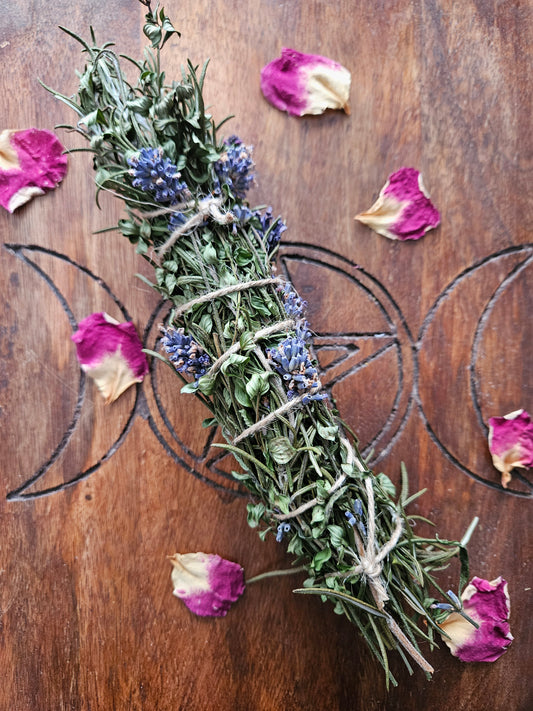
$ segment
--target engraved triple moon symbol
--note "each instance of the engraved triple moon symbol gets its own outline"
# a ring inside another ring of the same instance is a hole
[[[278,269],[309,303],[307,316],[314,333],[312,348],[319,363],[321,381],[359,437],[361,451],[373,467],[381,461],[399,439],[411,414],[418,412],[430,437],[455,466],[478,481],[519,496],[531,496],[532,488],[526,476],[517,475],[510,490],[501,489],[486,450],[487,418],[531,403],[531,320],[520,313],[527,291],[526,278],[533,259],[533,245],[513,247],[483,259],[462,272],[443,290],[424,320],[417,338],[413,336],[396,300],[372,274],[337,253],[315,246],[286,243],[279,250]],[[58,412],[65,420],[65,433],[58,444],[47,441],[36,447],[34,457],[24,456],[25,481],[14,488],[8,498],[18,500],[46,495],[77,483],[100,467],[123,443],[137,414],[144,418],[169,456],[191,474],[231,496],[243,493],[230,474],[235,465],[233,458],[210,444],[222,438],[215,428],[202,429],[198,424],[209,414],[194,397],[179,394],[179,384],[171,370],[154,358],[149,379],[123,396],[122,416],[111,418],[77,367],[74,350],[67,345],[78,321],[92,311],[104,310],[121,320],[130,320],[127,310],[99,277],[66,256],[37,246],[6,245],[7,250],[42,278],[61,305],[65,319],[54,322],[54,333],[44,328],[42,349],[47,352],[48,363],[43,383],[51,410],[58,399]],[[151,315],[142,337],[149,349],[157,348],[158,326],[168,311],[168,304],[160,303]],[[54,359],[63,364],[60,388],[54,374]],[[443,326],[455,336],[447,341],[442,339]],[[62,294],[73,293],[70,305]],[[354,398],[365,407],[352,407]],[[45,297],[40,306],[48,308]],[[39,323],[47,323],[41,313]],[[449,372],[452,362],[456,372]],[[445,377],[446,387],[439,387]]]

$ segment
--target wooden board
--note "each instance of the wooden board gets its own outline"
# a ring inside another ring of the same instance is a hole
[[[161,315],[158,299],[134,274],[150,272],[119,233],[94,233],[116,223],[122,213],[119,202],[105,194],[97,210],[88,154],[71,154],[67,178],[59,189],[10,214],[2,210],[0,365],[1,478],[0,507],[0,708],[15,711],[61,709],[229,710],[354,709],[525,709],[533,706],[528,667],[531,656],[531,471],[515,477],[507,492],[500,485],[486,446],[487,418],[522,407],[532,411],[531,245],[531,7],[527,2],[484,0],[408,2],[167,0],[166,8],[183,37],[170,42],[164,59],[168,77],[178,76],[187,57],[197,65],[210,58],[206,94],[214,116],[236,115],[226,129],[254,145],[258,179],[249,200],[270,206],[288,222],[279,261],[309,304],[317,356],[343,416],[355,427],[374,466],[398,482],[401,460],[407,464],[413,489],[428,488],[412,512],[432,516],[442,537],[460,538],[475,514],[481,519],[470,546],[472,574],[491,579],[502,574],[510,583],[514,644],[495,665],[463,665],[444,648],[430,655],[436,674],[429,684],[420,671],[409,677],[398,658],[392,664],[400,686],[387,693],[382,673],[352,628],[318,600],[292,596],[297,578],[253,584],[224,620],[194,618],[172,594],[168,554],[202,549],[240,562],[249,576],[289,563],[283,548],[272,539],[263,544],[245,521],[245,500],[227,477],[228,462],[216,459],[198,423],[203,415],[161,370],[106,408],[91,382],[82,379],[70,338],[76,321],[97,310],[133,320],[150,347]],[[132,0],[12,1],[0,13],[1,128],[51,127],[75,118],[40,87],[38,80],[71,94],[76,88],[74,69],[84,66],[77,44],[56,28],[62,24],[87,37],[92,24],[100,41],[113,40],[121,52],[141,56],[143,8]],[[259,90],[259,72],[284,46],[331,56],[352,71],[351,113],[294,119],[267,105]],[[389,174],[404,164],[419,168],[442,217],[441,226],[417,243],[393,243],[353,221],[354,214],[370,206]],[[82,145],[78,136],[57,131],[68,148]],[[442,585],[454,585],[457,570],[442,574]]]

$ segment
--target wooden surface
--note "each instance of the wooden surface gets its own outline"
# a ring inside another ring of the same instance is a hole
[[[437,672],[429,684],[418,671],[410,678],[397,658],[392,664],[401,686],[386,693],[383,675],[351,627],[318,600],[292,596],[297,578],[254,584],[224,620],[196,619],[172,594],[167,554],[203,550],[240,562],[249,576],[289,563],[281,545],[261,542],[245,521],[245,500],[226,477],[229,462],[214,460],[198,424],[203,415],[161,370],[107,408],[91,383],[81,378],[70,337],[76,320],[102,308],[118,318],[130,317],[152,346],[159,315],[157,298],[133,275],[148,269],[118,233],[91,234],[117,222],[122,207],[108,195],[95,207],[90,158],[73,153],[63,186],[12,214],[0,213],[1,254],[0,387],[1,458],[0,527],[0,709],[11,711],[66,709],[221,710],[502,709],[521,711],[533,707],[530,679],[531,639],[531,471],[514,478],[508,492],[502,489],[486,448],[486,419],[522,407],[532,411],[531,182],[531,6],[526,2],[432,0],[385,2],[167,0],[166,8],[183,37],[170,43],[164,59],[168,75],[177,77],[187,57],[198,64],[211,57],[206,93],[215,116],[236,115],[227,129],[255,147],[258,181],[250,202],[270,205],[288,221],[280,263],[309,303],[317,353],[343,416],[355,427],[377,468],[398,482],[400,461],[406,461],[413,487],[429,489],[412,511],[432,516],[442,537],[459,538],[475,514],[481,521],[470,545],[472,574],[491,579],[502,574],[510,583],[514,644],[495,665],[463,665],[444,648],[430,655]],[[140,57],[143,8],[133,0],[12,0],[0,12],[1,128],[51,127],[75,118],[40,87],[37,79],[71,94],[75,88],[74,68],[84,66],[77,45],[56,28],[62,24],[86,36],[92,24],[100,41],[114,40],[119,50]],[[331,56],[352,71],[351,116],[337,113],[294,120],[267,105],[259,90],[259,71],[284,46]],[[389,173],[403,165],[420,168],[443,224],[418,243],[393,243],[354,222],[353,215],[370,206]],[[58,132],[66,147],[80,146],[79,137]],[[442,576],[442,586],[455,585],[455,570]]]

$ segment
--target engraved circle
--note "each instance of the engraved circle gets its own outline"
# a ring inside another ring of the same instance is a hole
[[[279,248],[278,271],[291,281],[301,296],[309,301],[307,316],[314,333],[312,350],[320,365],[320,374],[324,387],[333,394],[343,417],[359,436],[362,453],[374,464],[384,457],[401,434],[412,407],[415,370],[413,340],[403,316],[393,299],[373,276],[343,257],[328,250],[307,245],[288,243]],[[212,443],[224,440],[218,430],[190,426],[210,416],[207,408],[190,395],[177,394],[179,386],[174,372],[158,359],[153,359],[150,381],[145,390],[150,412],[149,421],[152,430],[169,456],[196,477],[222,491],[237,495],[246,493],[231,476],[231,471],[237,467],[232,457],[221,450],[211,447]],[[352,403],[366,400],[370,391],[374,397],[373,378],[382,376],[390,379],[390,387],[383,388],[384,401],[372,403],[372,415],[361,422],[357,419],[359,409]],[[158,324],[164,321],[170,309],[169,303],[161,303],[153,313],[145,333],[145,346],[157,352],[159,335]],[[336,324],[326,304],[335,304],[339,294],[344,295],[350,305],[345,312],[351,316]]]
[[[523,471],[514,470],[512,483],[506,488],[501,487],[499,473],[493,466],[487,444],[487,418],[527,406],[527,393],[531,386],[527,379],[533,364],[527,334],[528,317],[522,310],[527,302],[527,277],[533,262],[533,245],[518,245],[488,256],[464,270],[442,292],[426,316],[418,337],[419,365],[416,387],[420,415],[430,436],[445,456],[460,470],[477,481],[505,493],[528,497],[533,495],[533,486]]]

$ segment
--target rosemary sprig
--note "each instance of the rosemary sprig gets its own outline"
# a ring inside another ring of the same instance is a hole
[[[221,446],[232,452],[243,470],[233,475],[249,489],[248,523],[261,529],[262,538],[272,532],[308,571],[304,586],[294,592],[318,595],[354,623],[386,671],[387,683],[397,683],[389,670],[388,651],[397,649],[411,672],[410,657],[429,674],[433,671],[422,655],[419,640],[434,648],[439,612],[432,607],[431,589],[453,602],[440,588],[433,575],[460,556],[462,582],[468,577],[466,550],[460,542],[418,537],[404,509],[410,501],[405,471],[402,495],[395,500],[394,487],[385,475],[373,476],[331,405],[323,398],[306,342],[309,336],[303,314],[304,304],[291,286],[273,280],[272,268],[283,223],[260,209],[251,210],[245,196],[250,165],[245,147],[238,140],[218,141],[218,127],[205,109],[202,94],[207,63],[200,71],[189,63],[180,80],[167,83],[160,61],[160,51],[170,36],[178,34],[163,10],[153,11],[146,0],[144,33],[151,43],[142,62],[116,53],[109,43],[98,48],[92,29],[90,43],[69,30],[64,30],[81,44],[86,61],[75,98],[48,89],[78,115],[74,130],[86,137],[93,160],[97,190],[111,191],[124,199],[127,215],[117,226],[154,268],[153,288],[174,305],[162,339],[175,369],[195,376],[181,390],[201,397],[214,415],[207,425],[218,423],[228,443]],[[138,73],[135,86],[127,81],[121,67],[126,60]],[[267,427],[256,424],[269,416]]]

